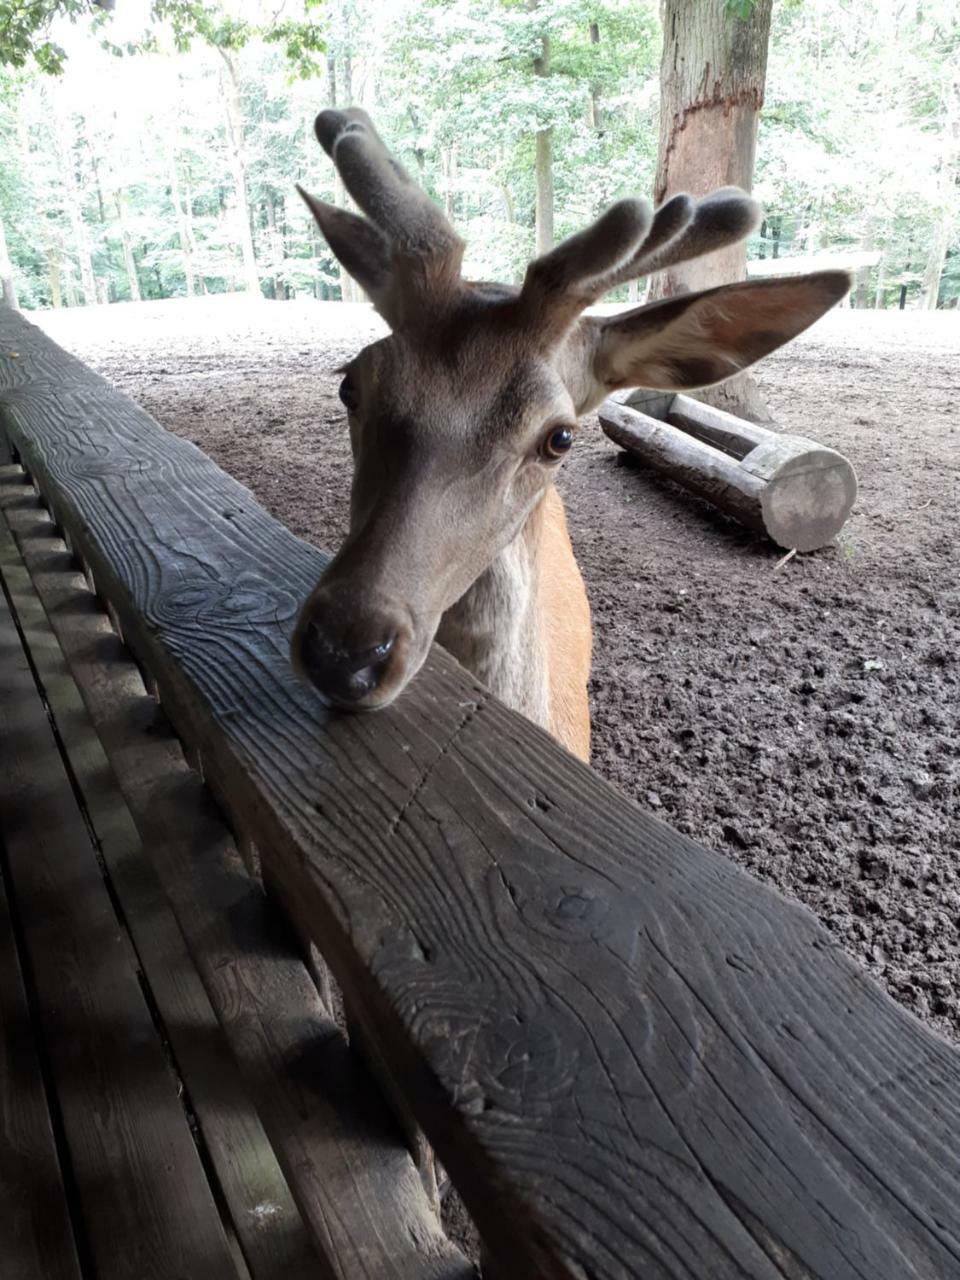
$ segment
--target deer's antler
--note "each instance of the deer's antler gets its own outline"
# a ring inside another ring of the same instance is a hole
[[[460,293],[464,244],[443,213],[386,148],[367,113],[359,108],[321,111],[315,122],[316,135],[366,218],[325,203],[300,190],[336,255],[394,328],[410,328],[449,305]],[[547,346],[559,340],[582,311],[621,283],[733,244],[747,236],[759,220],[759,205],[744,192],[734,187],[719,190],[698,201],[685,194],[675,195],[654,213],[645,199],[622,199],[588,227],[530,263],[514,310],[521,326],[534,330]]]
[[[345,110],[324,110],[315,121],[316,136],[334,163],[349,193],[369,219],[362,234],[365,251],[373,251],[382,270],[386,259],[391,263],[389,288],[381,288],[377,306],[395,326],[410,323],[426,302],[436,308],[457,291],[465,245],[440,209],[412,179],[385,146],[366,112],[358,107]],[[346,212],[305,196],[329,240],[328,226],[335,236],[337,216]],[[355,215],[346,214],[357,231]]]
[[[525,316],[533,312],[547,342],[561,334],[584,308],[596,302],[619,284],[736,243],[749,235],[760,219],[759,204],[737,187],[719,189],[698,202],[687,194],[677,194],[652,214],[646,201],[626,200],[615,205],[586,230],[570,237],[529,265],[518,305]]]

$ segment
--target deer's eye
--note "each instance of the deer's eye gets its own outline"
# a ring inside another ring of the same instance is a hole
[[[541,457],[548,461],[556,461],[562,458],[571,448],[574,437],[572,428],[564,426],[555,426],[545,435],[540,448]]]
[[[356,387],[348,376],[343,379],[338,390],[339,397],[347,409],[352,412],[357,410],[359,403],[359,393]]]

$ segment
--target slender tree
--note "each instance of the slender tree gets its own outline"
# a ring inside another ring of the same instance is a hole
[[[215,44],[217,51],[223,63],[220,79],[221,96],[224,109],[230,164],[236,199],[236,230],[242,253],[244,285],[247,291],[256,295],[260,295],[260,284],[252,233],[244,138],[244,126],[238,70],[233,52],[223,44]]]
[[[5,230],[2,218],[0,218],[0,290],[2,290],[2,299],[5,304],[16,309],[20,307],[13,272],[13,266],[9,256]]]
[[[552,248],[554,241],[554,212],[553,125],[537,128],[535,139],[535,166],[536,188],[535,220],[537,253],[541,254]],[[538,77],[547,77],[550,72],[550,37],[545,34],[541,37],[541,51],[534,61],[534,71]]]
[[[943,92],[943,116],[937,184],[939,209],[930,244],[920,294],[920,307],[932,311],[938,307],[941,279],[956,222],[960,173],[960,51],[947,61],[944,71]]]
[[[97,302],[97,298],[89,233],[84,217],[82,192],[77,173],[74,149],[75,129],[73,119],[61,102],[59,95],[54,95],[55,102],[54,119],[61,166],[62,189],[73,234],[74,250],[79,266],[85,304],[92,305]]]

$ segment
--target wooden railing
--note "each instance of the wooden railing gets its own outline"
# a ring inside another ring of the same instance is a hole
[[[662,1278],[937,1280],[960,1275],[960,1057],[867,979],[807,912],[640,810],[528,722],[504,708],[438,648],[400,702],[377,716],[331,716],[290,671],[287,647],[295,610],[319,577],[325,558],[267,515],[244,488],[15,315],[1,316],[0,371],[0,426],[51,515],[7,467],[3,502],[18,545],[172,903],[298,1207],[332,1277],[462,1277],[470,1267],[440,1232],[414,1164],[383,1141],[382,1101],[337,1061],[344,1051],[302,969],[283,977],[243,945],[245,922],[265,909],[257,876],[317,947],[343,992],[352,1028],[409,1130],[422,1129],[464,1200],[484,1240],[484,1274],[510,1280]],[[157,759],[157,743],[142,731],[144,696],[133,655],[247,855],[241,872],[196,774]],[[123,636],[104,639],[102,615],[64,607],[77,591],[54,540],[62,532]]]

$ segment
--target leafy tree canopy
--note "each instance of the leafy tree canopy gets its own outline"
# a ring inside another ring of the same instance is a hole
[[[75,23],[88,21],[92,30],[102,35],[104,48],[119,55],[148,51],[158,48],[158,28],[170,30],[176,50],[185,53],[197,39],[224,49],[238,50],[255,38],[281,46],[294,73],[304,78],[319,74],[321,64],[317,56],[324,48],[322,29],[315,12],[324,0],[302,0],[302,15],[290,18],[281,11],[260,22],[227,14],[215,0],[150,0],[147,28],[141,36],[118,45],[110,37],[110,22],[115,0],[0,0],[0,66],[23,68],[31,64],[46,74],[62,74],[67,59],[64,47],[50,34],[59,19]]]

